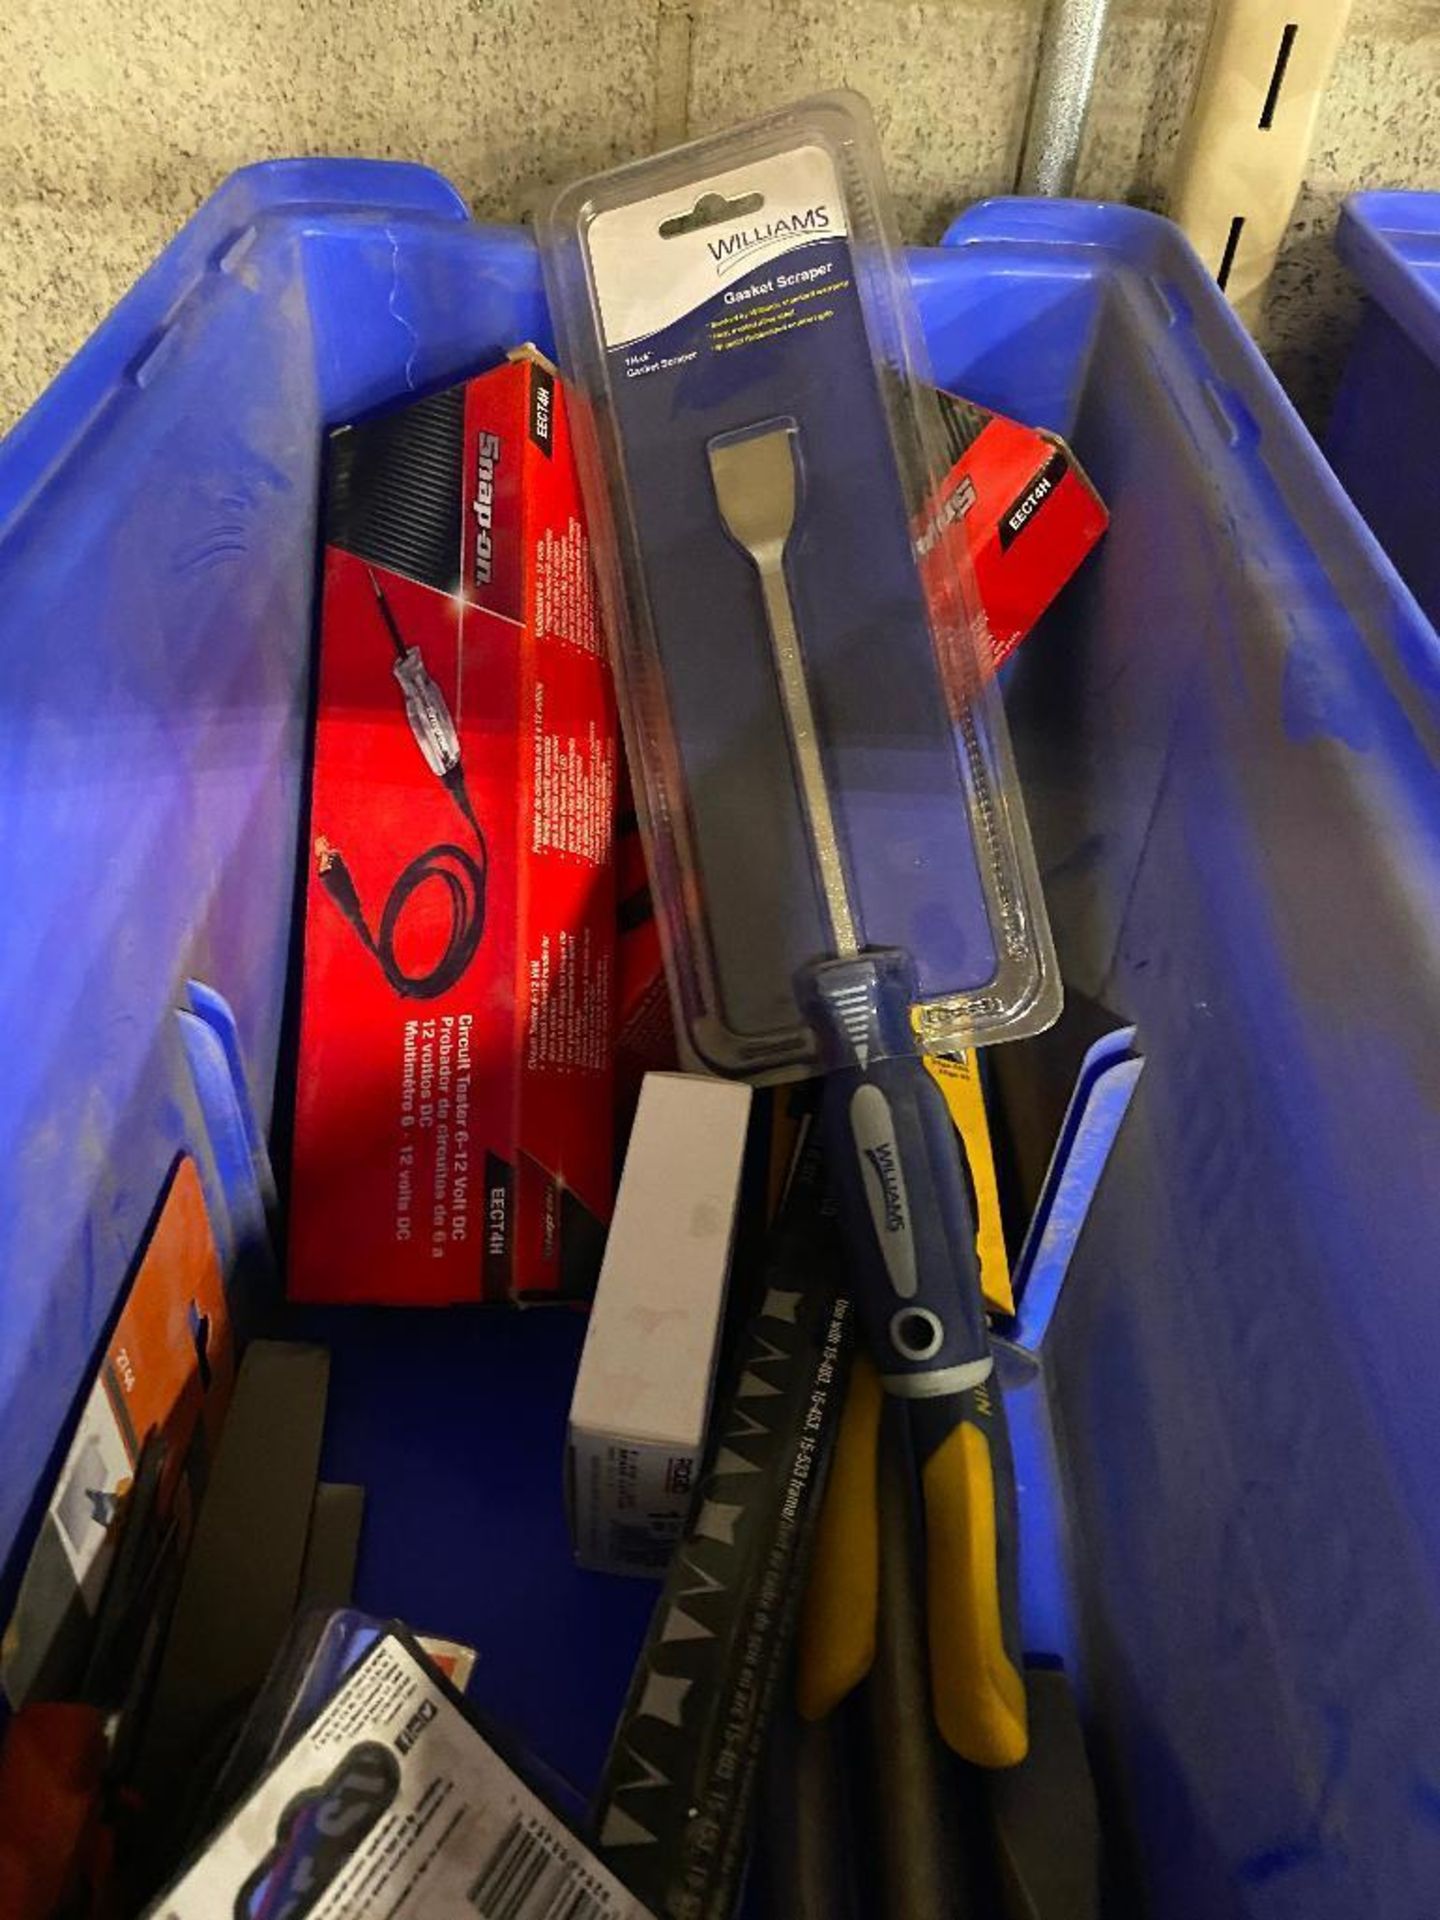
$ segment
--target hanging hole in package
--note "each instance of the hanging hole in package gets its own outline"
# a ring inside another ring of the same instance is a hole
[[[1059,1012],[1059,979],[973,580],[947,541],[918,556],[912,530],[929,522],[947,462],[902,258],[892,236],[872,122],[860,96],[838,92],[565,189],[540,223],[547,278],[564,364],[586,403],[577,444],[679,1032],[693,1063],[757,1079],[814,1071],[821,1060],[805,983],[817,955],[896,948],[915,963],[914,1024],[924,1045],[940,1051],[1037,1032]]]

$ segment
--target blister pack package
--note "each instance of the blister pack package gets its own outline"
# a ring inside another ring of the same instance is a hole
[[[890,983],[912,1010],[893,1047],[943,1050],[1034,1033],[1056,1017],[1060,986],[997,691],[979,665],[989,654],[971,583],[955,573],[953,545],[918,560],[914,538],[946,465],[903,260],[895,242],[870,114],[859,96],[834,93],[563,190],[540,225],[561,356],[583,394],[582,470],[680,1033],[694,1060],[718,1072],[770,1078],[820,1069],[845,982],[827,968],[858,953],[895,955]]]

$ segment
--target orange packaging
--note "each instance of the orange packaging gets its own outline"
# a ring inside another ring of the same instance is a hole
[[[231,1398],[236,1364],[233,1331],[215,1239],[195,1164],[188,1156],[180,1156],[84,1408],[21,1583],[15,1610],[5,1632],[0,1677],[11,1705],[19,1707],[30,1697],[62,1697],[83,1671],[93,1620],[112,1561],[124,1505],[142,1449],[152,1431],[164,1437],[165,1455],[155,1510],[161,1523],[174,1514],[185,1534]]]

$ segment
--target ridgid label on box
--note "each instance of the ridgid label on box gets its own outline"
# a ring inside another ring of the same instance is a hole
[[[303,1916],[313,1920],[558,1920],[646,1920],[646,1911],[512,1771],[399,1639],[390,1636],[381,1641],[308,1730],[225,1826],[193,1867],[153,1910],[154,1920],[214,1920],[214,1916]]]

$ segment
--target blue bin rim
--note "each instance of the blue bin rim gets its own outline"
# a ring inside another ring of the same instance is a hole
[[[1412,341],[1426,357],[1440,366],[1440,193],[1410,190],[1374,190],[1350,195],[1343,204],[1334,242],[1337,254],[1360,283],[1366,294]]]
[[[82,445],[90,428],[141,363],[210,267],[238,248],[256,227],[276,222],[302,230],[338,213],[356,220],[411,220],[455,228],[473,221],[466,198],[443,174],[418,162],[314,156],[257,161],[224,178],[0,443],[0,547],[33,498]],[[920,295],[948,252],[972,247],[1013,249],[1016,269],[1025,270],[1027,250],[1045,256],[1051,271],[1067,253],[1083,274],[1098,255],[1178,291],[1214,283],[1180,227],[1163,215],[1115,202],[1004,196],[979,200],[962,211],[935,246],[908,249],[910,272]],[[1440,365],[1440,193],[1368,192],[1347,200],[1336,244],[1371,291]],[[1398,595],[1409,596],[1368,526],[1355,513],[1330,467],[1317,454],[1293,405],[1228,302],[1206,298],[1195,309],[1206,336],[1204,358],[1212,363],[1223,345],[1240,385],[1242,403],[1271,445],[1244,455],[1254,466],[1268,465],[1280,450],[1300,458],[1307,492],[1347,515],[1353,536]],[[524,226],[475,223],[526,252],[535,242]]]
[[[85,433],[94,418],[193,289],[210,262],[222,256],[259,222],[345,212],[466,222],[472,217],[466,200],[442,174],[424,165],[401,161],[312,157],[261,160],[230,173],[204,200],[9,431],[0,436],[0,532]]]
[[[1124,253],[1131,257],[1154,244],[1190,246],[1181,228],[1164,215],[1120,202],[1087,199],[994,195],[971,203],[954,218],[939,241],[942,246],[953,247],[991,239],[1030,240],[1050,247],[1081,248]]]
[[[454,226],[474,218],[462,193],[439,171],[411,161],[313,156],[252,162],[223,179],[11,430],[0,438],[0,545],[32,499],[84,441],[87,431],[145,356],[206,271],[262,222],[279,221],[301,228],[337,213],[360,219],[412,219]],[[995,246],[1043,252],[1051,265],[1067,252],[1078,262],[1098,255],[1180,286],[1211,278],[1180,227],[1163,215],[1116,202],[1002,196],[979,200],[959,213],[937,247],[907,250],[918,292],[949,250]],[[1440,193],[1369,192],[1347,200],[1336,244],[1367,286],[1440,364]],[[1228,302],[1203,302],[1205,331],[1238,347],[1245,405],[1293,448],[1310,439],[1290,401]],[[1309,461],[1308,484],[1337,503],[1350,504],[1328,466],[1319,458]],[[1350,519],[1371,563],[1394,574],[1369,528],[1351,512]],[[526,227],[479,222],[490,233],[528,250],[535,242]]]
[[[0,533],[83,438],[92,421],[148,351],[205,271],[263,220],[304,222],[331,214],[469,223],[472,213],[460,191],[440,172],[416,162],[315,156],[261,161],[242,167],[220,182],[9,431],[0,436]],[[1205,272],[1181,230],[1164,216],[1119,203],[996,196],[973,203],[953,221],[940,240],[941,251],[983,243],[1037,244],[1053,259],[1058,251],[1105,253],[1143,269],[1188,254],[1187,266]],[[912,271],[923,277],[928,247],[909,249]],[[533,245],[525,227],[500,228]],[[1233,332],[1248,339],[1237,320]]]

